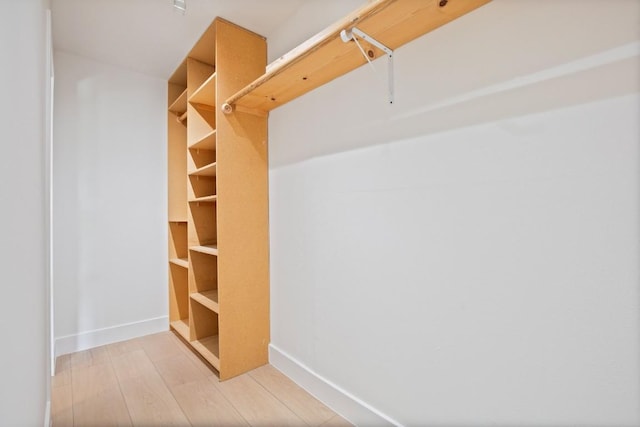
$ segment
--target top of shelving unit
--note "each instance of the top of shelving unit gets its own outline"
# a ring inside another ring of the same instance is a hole
[[[355,43],[344,43],[339,35],[342,30],[356,27],[390,48],[395,49],[487,3],[492,0],[377,0],[353,12],[272,63],[267,68],[266,73],[228,99],[225,103],[231,106],[240,106],[250,110],[270,111],[366,63],[366,60]],[[361,44],[371,57],[375,58],[381,56],[383,52],[362,40]]]

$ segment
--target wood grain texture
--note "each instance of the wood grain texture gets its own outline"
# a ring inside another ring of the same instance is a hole
[[[120,382],[137,377],[151,374],[155,371],[155,367],[146,352],[142,349],[136,351],[122,354],[111,359],[118,380]]]
[[[158,333],[139,338],[140,344],[145,351],[151,361],[155,362],[167,358],[178,356],[182,353],[179,347],[169,334],[165,333]]]
[[[334,417],[335,413],[296,384],[271,365],[266,365],[249,372],[249,375],[275,396],[308,425],[315,426],[322,424]]]
[[[123,341],[111,344],[107,346],[108,351],[111,358],[126,353],[135,351],[141,349],[140,342],[138,339],[133,339],[129,340]]]
[[[294,426],[298,427],[304,424],[303,420],[298,417],[272,394],[254,380],[248,375],[242,375],[217,384],[217,386],[243,417],[252,425],[279,426],[283,427],[288,426]]]
[[[198,366],[185,354],[181,352],[177,355],[169,358],[164,358],[153,363],[169,388],[183,384],[194,382],[213,375],[212,371],[204,370]]]
[[[248,426],[247,421],[242,417],[225,397],[211,381],[207,379],[203,379],[198,381],[172,387],[172,392],[176,399],[183,409],[189,420],[195,426]]]
[[[227,379],[267,363],[267,347],[270,341],[269,324],[268,160],[267,151],[267,118],[247,114],[238,113],[231,115],[219,115],[217,123],[217,167],[218,282],[220,325],[220,379]],[[263,38],[223,20],[216,20],[217,103],[218,107],[228,97],[264,72],[266,61],[266,42]]]
[[[324,418],[326,426],[343,426],[347,423],[316,400],[274,368],[264,367],[221,384],[208,364],[195,354],[191,346],[171,331],[110,345],[100,349],[95,353],[108,356],[99,362],[87,356],[91,351],[58,357],[54,382],[58,384],[52,391],[52,405],[51,414],[53,425],[63,427],[129,425],[144,426],[185,425],[203,426],[208,425],[233,426],[238,425],[279,426],[318,425]],[[74,359],[79,362],[74,368],[70,362]],[[72,378],[67,385],[64,378]],[[165,358],[161,354],[172,355]]]
[[[271,64],[266,73],[228,98],[224,102],[258,110],[269,111],[365,64],[366,60],[355,43],[341,41],[340,32],[344,29],[349,29],[355,26],[391,49],[395,49],[489,2],[491,0],[448,0],[442,8],[439,0],[377,0],[364,6],[345,17]],[[376,58],[384,54],[379,49],[373,49],[372,55]]]
[[[178,404],[160,376],[156,371],[147,375],[135,377],[121,382],[120,386],[126,401],[133,425],[166,426],[183,426],[188,425],[188,421]]]
[[[73,402],[72,387],[70,383],[65,385],[58,385],[52,393],[51,402],[51,415],[52,425],[55,427],[64,427],[73,426],[74,423],[73,418]]]
[[[107,346],[102,346],[91,349],[78,352],[71,355],[71,359],[70,361],[72,369],[81,367],[92,366],[98,364],[104,363],[109,361],[109,354]]]
[[[120,387],[111,363],[104,363],[91,366],[77,368],[73,368],[72,373],[73,412],[74,424],[80,426],[132,426],[128,410],[121,392]]]

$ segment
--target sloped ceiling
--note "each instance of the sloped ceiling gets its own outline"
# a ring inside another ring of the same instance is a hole
[[[165,79],[170,75],[210,23],[217,16],[222,17],[267,37],[294,13],[305,0],[187,0],[187,11],[184,15],[174,9],[172,0],[52,0],[53,34],[55,49],[75,54]]]

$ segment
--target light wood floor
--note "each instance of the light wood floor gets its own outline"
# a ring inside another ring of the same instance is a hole
[[[52,385],[52,420],[55,427],[82,426],[248,426],[312,426],[335,427],[351,425],[270,365],[263,366],[244,375],[223,382],[171,332],[165,332],[59,357]]]

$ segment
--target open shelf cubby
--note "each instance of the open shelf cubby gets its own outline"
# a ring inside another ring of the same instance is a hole
[[[194,142],[191,143],[188,148],[191,149],[199,149],[212,150],[216,150],[216,131],[215,129],[207,133],[202,136]]]
[[[189,102],[199,107],[203,106],[213,108],[215,108],[216,95],[215,91],[216,85],[216,73],[214,72],[201,84],[189,98]]]
[[[189,300],[188,277],[188,270],[175,264],[169,264],[170,299],[169,303],[170,313],[170,321],[175,330],[175,325],[181,326],[188,325],[189,317]],[[180,333],[184,336],[186,334]]]
[[[189,159],[188,170],[193,172],[208,167],[206,166],[215,165],[216,159],[216,151],[207,149],[195,148],[189,148]]]
[[[192,300],[191,308],[190,337],[191,345],[214,367],[219,370],[220,369],[219,354],[219,341],[218,314],[196,301]]]
[[[219,313],[217,281],[218,283],[217,264],[217,257],[213,256],[209,253],[204,253],[196,250],[192,250],[191,255],[192,270],[190,280],[190,295],[191,299],[196,301],[210,310]]]
[[[211,196],[216,195],[216,176],[196,175],[190,175],[188,177],[190,189],[188,197],[189,200],[193,200],[198,198]],[[186,208],[186,202],[185,205]]]
[[[212,203],[189,203],[189,209],[192,222],[189,232],[190,233],[189,240],[191,245],[203,245],[212,244],[217,242],[216,211],[216,204]]]
[[[183,115],[187,110],[187,91],[186,86],[178,98],[168,107],[169,111],[173,113],[179,117]]]

